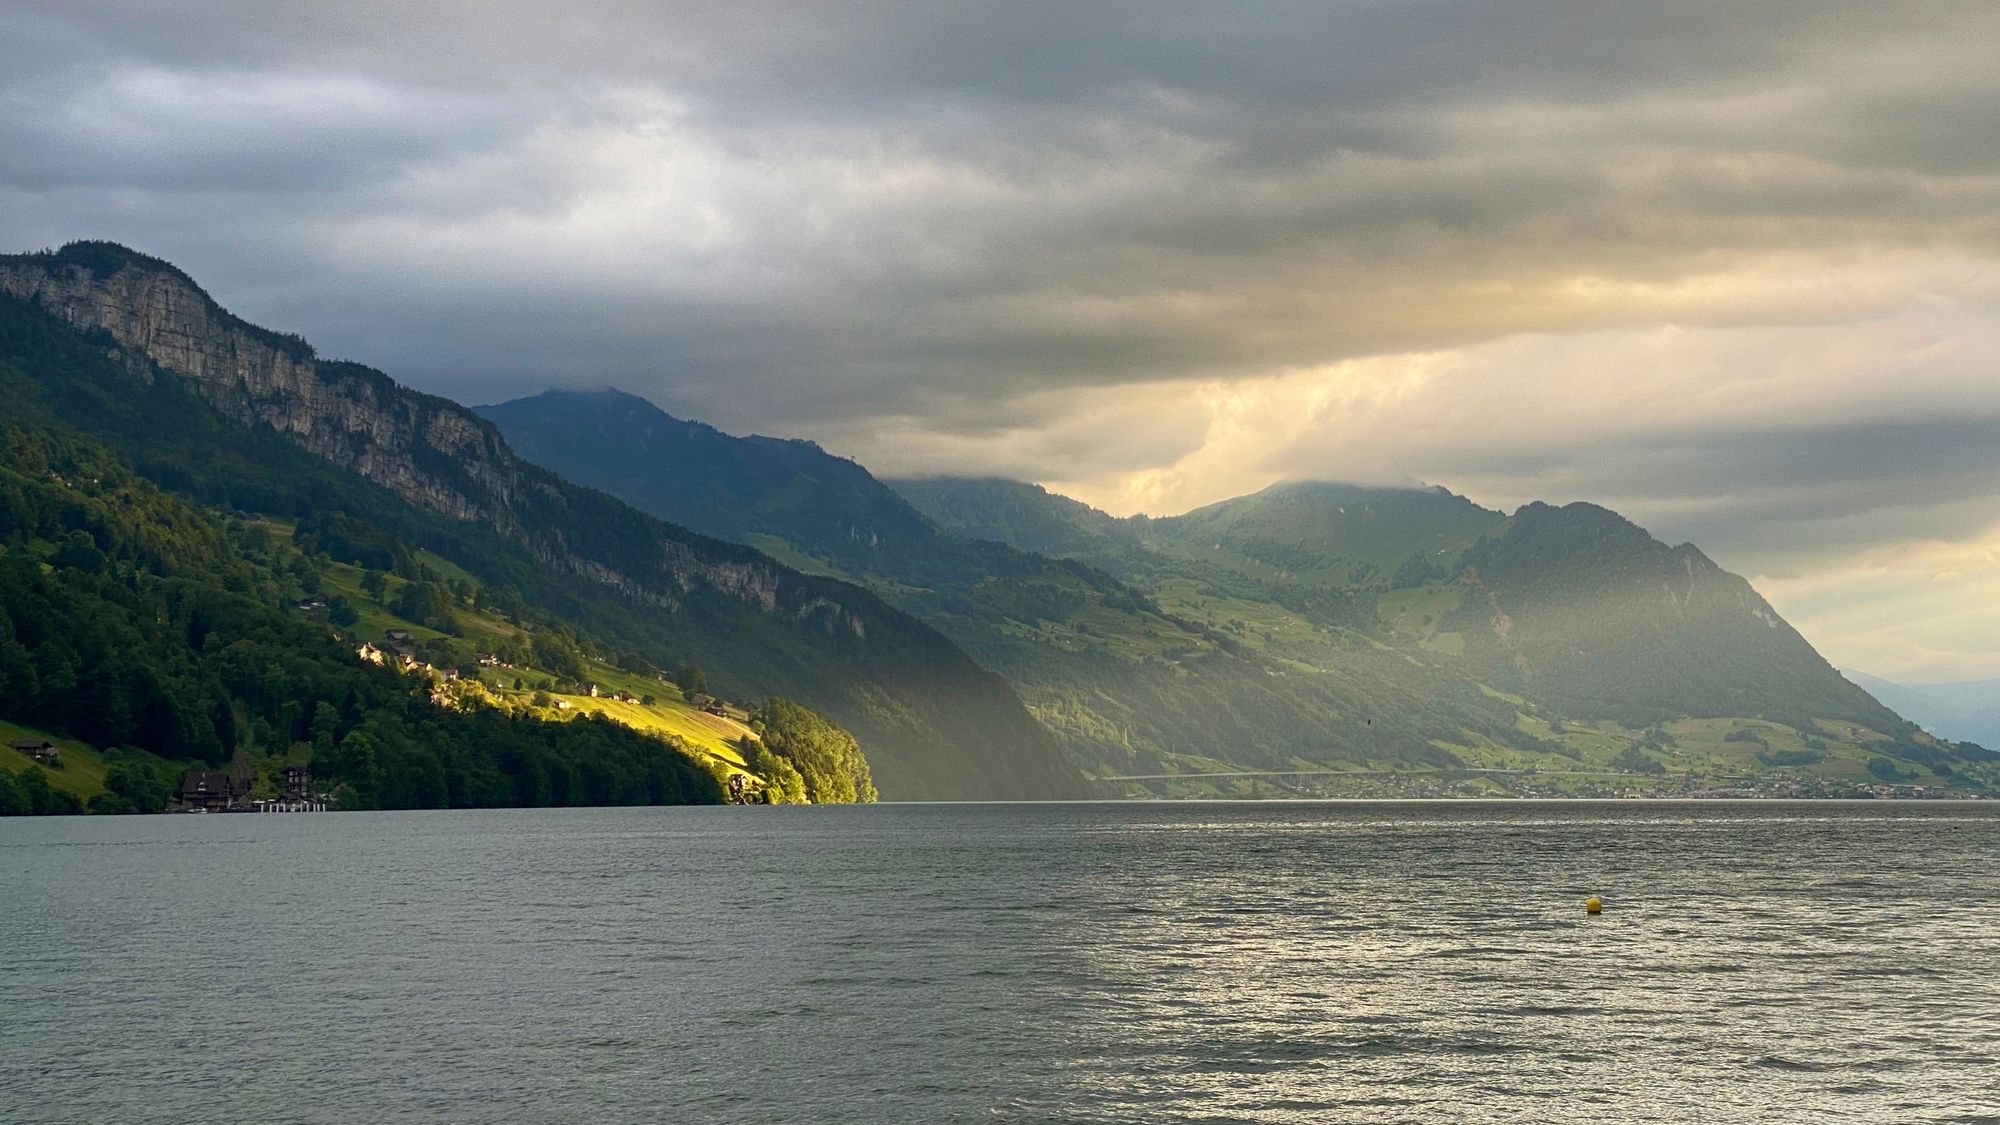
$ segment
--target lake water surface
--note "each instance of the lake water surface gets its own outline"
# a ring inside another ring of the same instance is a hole
[[[650,809],[0,820],[0,1119],[9,1122],[251,1121],[624,1122],[1982,1121],[2000,1118],[2000,804],[1611,802],[934,805],[809,809]]]

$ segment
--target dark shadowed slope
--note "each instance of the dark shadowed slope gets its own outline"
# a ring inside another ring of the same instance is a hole
[[[968,550],[854,462],[829,455],[812,442],[728,435],[702,423],[673,418],[643,399],[613,389],[593,392],[557,391],[474,409],[497,425],[520,456],[556,469],[570,479],[637,502],[654,516],[740,542],[762,535],[782,539],[798,551],[848,573],[884,572],[902,575],[962,564]]]

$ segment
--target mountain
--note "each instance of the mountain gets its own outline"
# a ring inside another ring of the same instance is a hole
[[[1138,538],[1131,521],[1123,521],[1073,499],[1049,492],[1038,485],[996,478],[937,478],[890,481],[888,485],[941,525],[972,538],[998,542],[1052,557],[1108,559],[1137,544]]]
[[[268,524],[228,520],[161,491],[101,444],[9,419],[0,424],[0,708],[13,738],[28,734],[65,738],[54,762],[31,762],[10,752],[0,763],[0,815],[76,811],[161,812],[184,768],[228,766],[246,795],[274,797],[285,766],[309,766],[321,791],[348,808],[497,807],[563,805],[718,803],[724,791],[716,761],[679,739],[589,717],[564,722],[523,692],[503,701],[481,687],[357,659],[357,646],[298,606],[304,587],[330,592],[342,569],[270,534]],[[340,593],[316,604],[354,612]]]
[[[1479,540],[1460,553],[1455,584],[1463,594],[1448,623],[1465,638],[1465,659],[1490,683],[1550,700],[1568,713],[1615,718],[1634,726],[1681,716],[1760,716],[1798,728],[1824,718],[1890,732],[1905,727],[1900,718],[1839,675],[1743,578],[1725,571],[1690,543],[1671,548],[1629,521],[1599,506],[1577,503],[1558,508],[1536,502],[1519,509],[1503,532]]]
[[[1017,512],[1008,519],[1047,543],[1051,526],[1087,530],[1070,536],[1079,558],[1129,573],[1172,571],[1198,563],[1278,587],[1348,590],[1392,614],[1413,597],[1425,600],[1430,622],[1406,629],[1464,659],[1481,681],[1548,701],[1568,714],[1617,718],[1637,726],[1676,716],[1747,715],[1806,721],[1816,716],[1893,729],[1897,716],[1842,678],[1741,578],[1724,571],[1689,543],[1671,548],[1608,509],[1588,504],[1528,504],[1510,517],[1438,488],[1384,489],[1320,482],[1290,482],[1171,518],[1116,520],[1030,486],[932,480],[898,486],[943,523],[968,510],[1008,510],[1038,503],[1046,514],[1038,520]],[[962,526],[990,532],[994,523],[984,517]]]
[[[1158,772],[1174,759],[1199,757],[1271,768],[1299,763],[1435,767],[1456,761],[1449,747],[1470,742],[1533,745],[1516,727],[1513,710],[1466,679],[1419,661],[1384,662],[1372,640],[1349,629],[1361,610],[1344,595],[1316,592],[1265,608],[1282,617],[1285,639],[1268,650],[1246,622],[1169,610],[1113,570],[1134,572],[1140,557],[1079,564],[946,530],[855,463],[829,455],[811,443],[735,437],[667,415],[640,398],[615,392],[553,392],[481,409],[513,445],[566,477],[604,488],[651,514],[688,520],[698,531],[740,539],[799,564],[849,577],[938,628],[987,667],[1003,674],[1076,761],[1095,773]],[[1047,503],[1080,515],[1089,510],[1045,495],[1015,508],[1025,514]]]
[[[1925,777],[1942,784],[1991,785],[1991,756],[1934,739],[1840,676],[1750,585],[1687,544],[1672,548],[1611,511],[1590,504],[1529,504],[1509,517],[1437,488],[1370,488],[1326,482],[1289,482],[1175,517],[1118,519],[1033,485],[988,479],[932,478],[891,484],[945,528],[1048,550],[1112,574],[1155,602],[1165,615],[1231,638],[1244,651],[1354,675],[1311,641],[1354,636],[1374,647],[1360,672],[1395,680],[1421,664],[1432,684],[1466,681],[1517,709],[1516,727],[1543,742],[1529,751],[1474,729],[1439,741],[1463,764],[1572,772],[1601,765],[1629,775],[1709,777],[1727,791],[1831,793],[1843,786]]]
[[[1938,683],[1902,684],[1853,670],[1844,670],[1846,677],[1888,706],[1938,737],[1975,743],[1988,748],[2000,748],[2000,679]]]
[[[649,517],[598,491],[577,486],[515,455],[492,425],[457,404],[413,391],[360,364],[319,359],[305,340],[260,329],[231,315],[174,266],[109,243],[77,243],[56,252],[0,257],[0,356],[8,357],[6,399],[19,413],[100,439],[160,485],[204,504],[313,522],[334,542],[383,535],[433,551],[482,581],[661,666],[700,663],[721,692],[737,698],[787,695],[827,715],[859,737],[889,798],[1075,796],[1082,783],[1010,690],[935,631],[853,585],[793,571],[762,554]]]
[[[1265,571],[1274,569],[1288,581],[1358,587],[1389,578],[1413,560],[1428,573],[1437,560],[1453,557],[1483,535],[1502,531],[1506,518],[1440,488],[1381,489],[1326,482],[1283,482],[1252,495],[1226,500],[1174,517],[1152,520],[1148,526],[1153,539],[1177,542],[1187,549],[1227,553]]]
[[[474,410],[497,426],[520,456],[564,473],[567,478],[622,498],[646,497],[643,509],[662,519],[739,542],[780,541],[843,572],[911,574],[963,564],[970,551],[854,462],[828,455],[814,443],[757,436],[733,437],[701,423],[672,418],[642,398],[615,391],[554,391]]]
[[[552,394],[475,413],[231,316],[174,267],[109,244],[74,244],[58,252],[0,258],[0,380],[22,419],[90,436],[156,484],[201,506],[291,521],[298,544],[342,565],[423,553],[591,640],[599,652],[643,665],[700,664],[725,697],[792,697],[856,734],[887,797],[1054,796],[1081,792],[1073,763],[1159,793],[1241,792],[1237,772],[1494,770],[1610,778],[1726,776],[1959,785],[1985,766],[1914,728],[1833,671],[1751,588],[1688,545],[1671,548],[1601,507],[1529,505],[1509,517],[1443,491],[1295,482],[1168,519],[1117,519],[1029,485],[940,480],[893,488],[809,442],[733,437],[618,393]]]
[[[1440,489],[1374,489],[1318,482],[1288,483],[1176,517],[1119,519],[1032,485],[997,480],[885,482],[808,442],[733,437],[619,392],[552,392],[481,409],[516,447],[567,477],[605,488],[640,508],[858,582],[933,625],[1010,683],[1075,761],[1099,777],[1233,776],[1232,771],[1528,769],[1610,768],[1613,778],[1674,763],[1736,764],[1867,779],[1922,775],[1888,761],[1867,772],[1884,747],[1928,762],[1934,755],[1909,725],[1839,677],[1748,586],[1688,546],[1670,548],[1601,507],[1531,505],[1510,517]],[[1230,782],[1173,783],[1172,793],[1256,791]]]

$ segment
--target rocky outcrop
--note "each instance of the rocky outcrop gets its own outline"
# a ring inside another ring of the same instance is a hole
[[[379,371],[354,363],[321,360],[303,339],[264,330],[229,313],[186,275],[169,264],[109,243],[77,243],[54,253],[0,257],[0,292],[35,303],[86,332],[103,333],[133,360],[179,376],[212,406],[237,421],[276,429],[317,455],[434,512],[462,521],[484,523],[552,566],[670,610],[686,595],[704,586],[770,613],[784,613],[864,632],[851,610],[798,582],[796,576],[758,555],[742,553],[660,524],[656,568],[619,568],[575,545],[578,537],[545,516],[576,510],[575,487],[515,457],[493,425],[457,404],[401,386]]]
[[[62,254],[25,256],[0,263],[0,292],[35,302],[85,331],[99,331],[156,366],[184,378],[208,403],[235,420],[279,430],[322,457],[367,478],[424,507],[464,520],[484,519],[509,528],[508,479],[497,436],[478,419],[441,401],[412,392],[359,365],[320,362],[305,341],[264,331],[231,316],[180,271],[128,252],[124,260],[100,253],[97,260],[69,261]],[[459,487],[419,468],[420,450],[461,463],[474,488]]]

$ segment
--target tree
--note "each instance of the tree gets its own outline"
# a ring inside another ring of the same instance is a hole
[[[704,694],[708,691],[705,671],[698,665],[691,662],[684,662],[675,670],[674,681],[687,695]]]
[[[761,797],[764,804],[807,804],[808,800],[803,777],[789,761],[754,740],[746,739],[744,749],[745,761],[750,771],[762,779]]]
[[[455,635],[458,631],[453,610],[455,602],[448,590],[440,584],[428,581],[406,583],[389,608],[397,615],[422,625]]]
[[[12,772],[0,769],[0,817],[32,815],[33,810],[28,793]]]
[[[361,586],[364,592],[372,599],[379,603],[382,601],[387,583],[387,574],[380,570],[370,569],[365,572],[361,581]]]
[[[91,575],[102,573],[110,561],[88,532],[78,530],[70,533],[50,560],[51,565],[60,569],[75,569]]]
[[[866,759],[852,735],[806,708],[783,698],[772,698],[752,718],[762,737],[762,748],[789,763],[802,778],[805,796],[814,803],[868,803],[876,800],[877,795]]]
[[[581,679],[584,674],[582,656],[574,642],[559,629],[552,627],[545,627],[534,632],[531,643],[533,663],[567,679]]]
[[[349,600],[341,595],[334,595],[328,601],[328,619],[332,624],[343,627],[351,627],[359,622],[359,613]]]
[[[1869,760],[1866,766],[1868,773],[1880,780],[1892,783],[1903,783],[1914,777],[1914,773],[1906,774],[1887,758],[1875,757]]]
[[[114,798],[119,807],[101,810],[93,798],[91,812],[111,811],[115,812],[156,813],[164,811],[172,794],[174,784],[155,770],[138,761],[122,761],[110,766],[105,778],[106,794]]]

